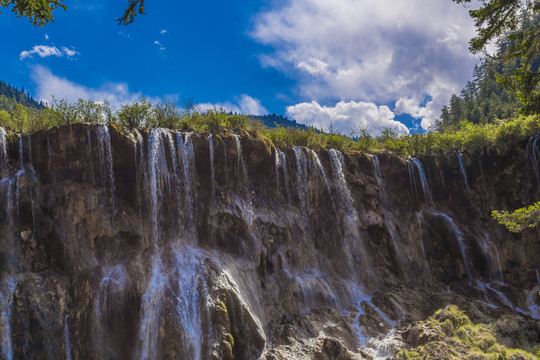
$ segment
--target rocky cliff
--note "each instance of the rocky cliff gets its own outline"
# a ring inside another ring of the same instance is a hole
[[[490,219],[492,209],[514,209],[540,200],[539,161],[535,138],[522,140],[504,148],[484,148],[476,152],[405,159],[389,154],[341,153],[335,150],[317,152],[300,147],[279,150],[266,140],[249,133],[182,133],[163,129],[139,130],[114,126],[78,124],[22,136],[0,130],[0,310],[2,359],[369,359],[390,357],[408,344],[400,329],[448,304],[458,304],[479,318],[512,313],[537,330],[530,335],[539,337],[540,237],[538,230],[514,236]]]

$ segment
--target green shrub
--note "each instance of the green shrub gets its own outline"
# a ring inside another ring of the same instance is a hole
[[[535,228],[538,223],[540,223],[540,201],[530,206],[518,209],[512,212],[504,211],[500,211],[494,210],[492,213],[492,217],[502,225],[504,225],[509,231],[517,233],[522,231],[528,228]]]

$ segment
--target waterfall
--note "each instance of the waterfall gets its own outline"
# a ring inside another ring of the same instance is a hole
[[[480,244],[487,262],[489,272],[488,277],[491,281],[503,282],[503,274],[501,265],[500,258],[497,246],[489,240],[488,236],[485,232]]]
[[[13,295],[17,284],[13,278],[9,278],[3,282],[0,292],[0,312],[1,310],[0,324],[1,348],[5,359],[9,360],[13,360],[13,356],[11,336],[11,318]]]
[[[97,289],[95,301],[95,309],[96,317],[101,327],[104,314],[106,318],[110,310],[121,306],[123,293],[126,285],[127,280],[123,266],[117,264],[117,266],[107,269]]]
[[[148,154],[149,160],[148,165],[149,169],[150,191],[151,224],[153,232],[152,231],[153,237],[152,239],[156,245],[159,238],[159,226],[158,221],[159,215],[158,186],[158,179],[160,168],[159,156],[161,145],[161,133],[162,129],[152,129],[148,141]]]
[[[535,303],[534,299],[535,295],[540,293],[540,285],[536,285],[530,292],[527,298],[527,303],[529,311],[530,314],[532,318],[536,320],[540,320],[540,306]]]
[[[289,203],[290,203],[290,195],[289,182],[287,166],[286,156],[284,152],[277,148],[276,147],[275,169],[276,173],[277,187],[279,192],[280,187],[279,174],[279,169],[282,169],[284,185],[285,186],[286,196]]]
[[[237,134],[233,133],[234,138],[235,140],[237,151],[238,161],[237,165],[238,173],[242,173],[242,179],[244,183],[244,185],[247,184],[248,179],[248,175],[243,155],[243,153],[239,136]]]
[[[417,201],[418,197],[416,186],[416,182],[414,168],[414,164],[412,161],[408,160],[406,162],[408,170],[409,179],[409,183],[411,188],[411,191],[414,195]]]
[[[530,160],[532,164],[533,169],[538,186],[540,187],[540,178],[538,161],[540,157],[540,152],[537,146],[537,142],[540,135],[536,135],[532,137],[528,141],[527,146],[526,153]],[[529,153],[529,148],[530,150],[530,156]]]
[[[167,282],[167,278],[160,258],[153,258],[152,275],[142,299],[140,321],[138,335],[139,333],[139,344],[138,359],[143,360],[152,360],[158,358],[158,351],[161,317],[161,301],[163,294],[164,288]]]
[[[431,193],[422,164],[417,158],[411,158],[411,159],[416,166],[418,171],[423,191],[425,199],[427,206],[431,206],[433,205],[433,201]]]
[[[455,235],[459,245],[466,272],[469,279],[472,279],[471,266],[472,262],[471,261],[467,254],[467,248],[463,234],[458,227],[454,222],[452,218],[445,214],[441,213],[433,213],[435,216],[442,217],[451,228]]]
[[[19,184],[20,176],[25,174],[25,170],[20,170],[9,180],[8,189],[7,206],[8,218],[8,222],[12,230],[15,231],[15,218],[19,221],[19,205],[20,199]],[[13,189],[15,189],[15,194],[13,194]]]
[[[86,131],[88,146],[88,153],[93,154],[92,141],[91,127],[86,127]],[[95,175],[96,169],[95,171],[94,161],[90,160],[88,165],[92,168],[90,169],[89,170],[89,174],[91,179],[93,183],[96,183]],[[47,132],[47,136],[48,158],[48,166],[50,169],[50,163],[52,152],[51,154],[51,149],[49,135]]]
[[[215,180],[214,161],[214,153],[213,138],[211,132],[209,135],[209,145],[210,163],[211,177],[212,197],[216,196],[215,195]]]
[[[297,181],[297,191],[301,207],[303,211],[307,211],[308,197],[308,161],[306,156],[304,152],[305,149],[302,147],[294,146],[293,148],[295,155],[296,159]]]
[[[19,162],[20,170],[24,170],[24,153],[23,134],[19,134],[19,146],[18,150],[19,154]]]
[[[326,172],[322,164],[318,155],[314,150],[310,150],[310,151],[315,162],[322,176],[325,183],[325,185],[330,196],[332,203],[333,204],[334,204],[328,179]]]
[[[99,125],[97,128],[97,139],[99,159],[100,180],[102,185],[108,190],[110,197],[111,204],[113,209],[115,208],[115,186],[113,166],[113,159],[110,135],[108,125]]]
[[[203,335],[202,330],[202,323],[200,307],[201,297],[204,293],[201,288],[203,261],[202,256],[195,250],[188,248],[184,248],[176,251],[174,262],[174,269],[179,293],[175,294],[177,301],[177,314],[179,323],[183,329],[182,340],[185,358],[196,360],[200,360],[201,356],[201,347]]]
[[[65,356],[66,360],[70,360],[72,359],[71,352],[71,345],[69,327],[68,321],[69,315],[65,315],[64,326],[64,334],[65,352],[66,350]]]
[[[4,176],[4,175],[7,171],[8,166],[7,151],[7,134],[4,128],[0,126],[0,178]]]
[[[358,230],[359,220],[358,214],[354,206],[354,202],[346,181],[344,171],[344,157],[342,153],[334,149],[328,150],[333,169],[334,181],[339,197],[338,202],[344,214],[344,222],[346,227],[346,231],[355,239],[359,239],[359,234]]]
[[[383,190],[383,182],[379,159],[378,159],[377,155],[373,154],[374,155],[368,154],[368,156],[371,160],[373,164],[374,170],[374,176],[381,191]]]
[[[184,215],[185,231],[187,232],[187,236],[190,241],[195,241],[197,236],[195,221],[194,194],[195,186],[195,161],[193,143],[191,137],[191,133],[185,133],[185,141],[182,137],[182,134],[177,133],[177,138],[178,154],[182,156],[183,179],[184,189],[184,209],[182,209]]]
[[[466,189],[468,200],[472,203],[470,190],[468,181],[465,169],[463,162],[463,156],[462,152],[458,151],[456,153],[461,173]]]

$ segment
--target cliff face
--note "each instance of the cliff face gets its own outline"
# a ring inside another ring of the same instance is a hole
[[[284,359],[295,358],[340,359],[389,357],[402,345],[398,336],[392,336],[396,327],[423,318],[447,304],[455,303],[479,314],[514,312],[526,319],[539,319],[540,232],[512,235],[489,218],[492,209],[514,209],[539,200],[537,143],[524,139],[505,149],[485,149],[477,153],[405,160],[389,154],[375,156],[358,153],[344,155],[334,150],[315,152],[305,148],[277,149],[265,140],[247,133],[196,134],[157,129],[148,131],[80,124],[22,136],[0,132],[0,273],[1,339],[3,359]]]

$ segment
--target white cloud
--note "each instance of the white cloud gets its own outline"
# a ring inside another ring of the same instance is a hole
[[[75,101],[81,98],[88,100],[98,101],[109,100],[111,104],[115,108],[127,103],[135,102],[141,97],[141,93],[134,93],[130,92],[126,83],[106,83],[96,89],[87,87],[57,76],[52,73],[49,69],[40,65],[32,67],[31,77],[36,86],[36,94],[38,99],[47,101],[51,101],[53,95],[57,99],[64,99],[71,102]]]
[[[396,105],[396,110],[403,111],[407,109],[416,111],[415,115],[420,115],[417,108],[425,108],[420,117],[426,126],[439,116],[440,109],[434,108],[447,102],[451,94],[460,90],[471,76],[473,65],[477,59],[468,53],[468,40],[476,33],[467,9],[450,1],[416,0],[365,0],[361,1],[345,0],[275,0],[276,6],[257,15],[251,36],[258,41],[271,47],[272,51],[261,56],[262,64],[285,72],[298,81],[298,92],[302,98],[327,104],[343,101],[390,103],[404,99],[414,100],[416,108],[404,107],[403,101]],[[433,98],[431,104],[419,105],[426,96]]]
[[[27,58],[32,58],[34,54],[42,58],[52,56],[60,57],[65,56],[68,58],[72,58],[79,53],[66,47],[61,47],[62,50],[60,50],[55,46],[39,45],[35,45],[32,50],[26,51],[22,51],[20,54],[20,59],[21,61]]]
[[[41,57],[55,56],[59,57],[63,55],[62,54],[55,46],[37,45],[32,48],[32,50],[26,51],[22,51],[20,54],[20,60],[30,57],[34,54],[36,54]]]
[[[166,49],[160,42],[156,40],[155,42],[154,40],[154,44],[158,46],[160,52],[165,51]]]
[[[46,40],[49,40],[49,38],[48,34],[44,34],[46,35],[44,36]]]
[[[160,34],[162,34],[162,35],[168,32],[166,29],[162,29],[161,31],[160,29]]]
[[[231,102],[217,103],[204,103],[198,104],[198,108],[202,111],[215,108],[219,109],[223,109],[229,112],[237,113],[241,114],[260,115],[266,114],[269,112],[261,104],[260,100],[254,98],[243,93],[236,101],[235,103]]]
[[[73,50],[66,47],[62,47],[62,50],[65,55],[69,58],[75,57],[74,56],[79,54],[78,52],[73,49]]]
[[[366,128],[373,135],[379,135],[381,128],[391,128],[400,133],[408,133],[407,127],[400,122],[394,119],[394,113],[386,106],[378,106],[374,103],[349,101],[350,102],[339,102],[333,107],[322,106],[315,101],[310,102],[306,102],[287,107],[287,115],[293,118],[299,122],[326,131],[331,127],[335,130],[348,134],[350,132],[358,132],[359,128]]]

